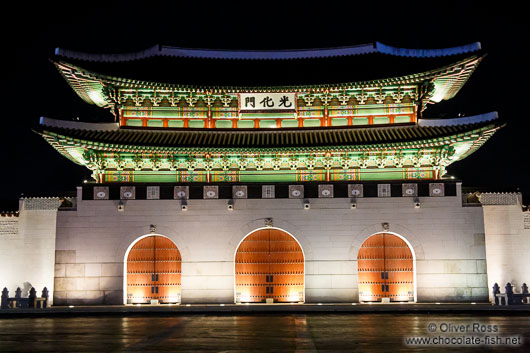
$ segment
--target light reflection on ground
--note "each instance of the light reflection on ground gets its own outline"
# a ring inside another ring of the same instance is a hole
[[[105,317],[73,317],[0,319],[0,352],[18,351],[39,352],[97,352],[116,351],[135,352],[185,351],[189,352],[208,351],[236,351],[240,352],[257,351],[313,352],[318,351],[405,351],[470,351],[472,347],[438,346],[413,347],[403,344],[405,337],[416,336],[430,337],[460,335],[428,331],[428,323],[435,323],[439,329],[441,324],[464,325],[475,323],[499,326],[498,336],[521,336],[523,340],[530,343],[530,318],[523,316],[488,316],[408,314],[280,314],[274,315],[204,315]],[[527,346],[499,346],[495,348],[512,352],[525,351]],[[489,347],[481,346],[477,350],[488,350]]]

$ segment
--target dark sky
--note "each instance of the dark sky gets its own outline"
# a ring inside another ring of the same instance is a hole
[[[241,49],[286,49],[347,46],[377,41],[396,46],[415,48],[433,48],[453,46],[479,41],[488,55],[455,99],[429,106],[425,114],[430,117],[454,117],[458,114],[472,115],[496,110],[508,124],[477,152],[466,159],[449,167],[449,173],[463,180],[464,185],[496,191],[521,189],[527,204],[530,200],[530,169],[528,165],[528,135],[530,124],[527,112],[529,72],[529,26],[522,10],[507,5],[502,8],[485,8],[481,2],[424,2],[368,2],[364,5],[354,0],[349,6],[338,2],[258,2],[242,1],[208,2],[198,1],[178,2],[174,5],[153,1],[137,4],[130,1],[103,5],[97,2],[72,2],[67,5],[10,5],[2,10],[5,20],[1,24],[4,65],[1,85],[3,104],[3,127],[0,134],[4,158],[0,183],[0,210],[17,210],[17,200],[21,194],[52,194],[72,190],[91,174],[86,168],[74,164],[60,155],[30,129],[41,116],[70,120],[78,116],[82,120],[108,120],[113,118],[108,111],[84,103],[65,82],[50,62],[55,46],[91,52],[129,52],[160,44],[197,48]],[[201,79],[201,70],[197,70],[196,76]],[[368,67],[375,72],[378,67]]]

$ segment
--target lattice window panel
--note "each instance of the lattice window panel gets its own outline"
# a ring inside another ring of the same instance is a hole
[[[147,186],[146,196],[148,200],[155,200],[160,199],[160,187],[158,186]]]
[[[120,199],[122,200],[135,199],[135,187],[133,186],[123,186],[121,187],[120,188]]]
[[[318,186],[318,192],[319,198],[333,198],[334,194],[334,192],[333,185],[329,184],[321,184],[319,185]]]
[[[174,189],[174,199],[179,200],[187,200],[189,197],[189,186],[175,186]]]
[[[378,197],[391,197],[391,185],[389,184],[378,184]]]
[[[445,195],[444,187],[444,183],[430,183],[429,186],[429,195],[432,197],[441,197]]]
[[[406,184],[402,184],[402,196],[405,197],[414,197],[418,196],[418,191],[417,184],[415,183],[404,183]]]
[[[268,199],[272,199],[275,198],[275,186],[273,185],[263,185],[262,188],[262,198]]]
[[[530,212],[525,212],[525,214],[523,216],[523,221],[524,229],[530,229]]]
[[[300,199],[304,198],[304,186],[302,185],[289,185],[289,198]]]

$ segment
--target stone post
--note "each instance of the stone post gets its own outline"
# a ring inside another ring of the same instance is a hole
[[[35,308],[36,291],[34,287],[32,287],[29,292],[28,303],[28,307],[31,308]]]
[[[1,299],[1,309],[6,309],[8,308],[8,304],[9,292],[5,286],[2,292]]]
[[[528,286],[527,287],[526,283],[523,283],[522,287],[521,288],[521,293],[523,294],[527,294],[529,293]]]
[[[15,292],[15,297],[17,300],[21,299],[21,296],[22,292],[20,288],[21,287],[17,287],[16,291]]]
[[[512,305],[513,303],[513,288],[511,284],[511,283],[508,282],[505,287],[506,297],[506,305]]]
[[[495,295],[500,293],[500,288],[498,284],[496,282],[492,288],[493,300],[493,304],[495,305],[499,305],[499,298]]]
[[[47,308],[47,305],[49,294],[47,287],[44,287],[42,291],[42,293],[41,297],[44,298],[45,298],[45,300],[43,304],[43,308]]]

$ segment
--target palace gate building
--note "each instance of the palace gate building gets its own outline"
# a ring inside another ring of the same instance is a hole
[[[523,211],[520,194],[465,194],[459,181],[446,176],[446,167],[478,150],[502,125],[496,111],[474,116],[432,119],[422,118],[427,106],[455,97],[483,59],[479,43],[448,49],[409,50],[376,43],[357,47],[293,51],[230,51],[196,50],[159,46],[134,54],[90,54],[57,49],[53,63],[66,81],[83,101],[109,110],[115,117],[104,123],[55,120],[44,116],[34,130],[64,157],[91,170],[93,180],[78,187],[75,197],[22,198],[19,213],[2,214],[0,226],[1,287],[49,287],[55,305],[91,304],[180,303],[335,302],[377,302],[387,298],[393,302],[486,302],[493,282],[522,284],[529,271],[522,255],[530,250],[530,214]],[[109,75],[107,68],[126,67],[159,61],[167,63],[179,58],[200,62],[270,60],[300,61],[337,56],[392,61],[409,61],[409,68],[442,63],[424,70],[351,82],[274,86],[186,85],[182,82],[140,81],[131,68],[128,76]]]

